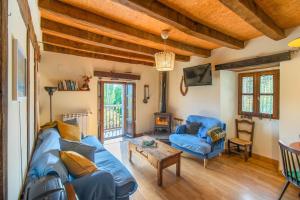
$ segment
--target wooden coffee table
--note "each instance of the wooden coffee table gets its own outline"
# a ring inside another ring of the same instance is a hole
[[[132,153],[133,152],[136,154],[141,156],[141,157],[146,159],[151,165],[157,169],[157,183],[160,187],[162,184],[162,179],[163,179],[162,175],[163,169],[164,169],[174,164],[176,164],[176,175],[180,177],[180,159],[182,151],[176,149],[164,143],[154,139],[148,136],[144,136],[136,138],[129,140],[128,146],[129,154],[129,161],[131,161]],[[155,140],[157,144],[157,147],[144,147],[143,149],[142,142],[144,140]]]

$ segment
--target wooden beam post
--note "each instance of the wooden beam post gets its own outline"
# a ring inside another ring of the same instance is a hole
[[[41,20],[41,27],[43,32],[49,35],[53,35],[68,39],[74,40],[93,45],[106,47],[108,46],[119,49],[123,50],[127,50],[153,56],[153,55],[161,50],[151,48],[144,46],[112,38],[111,38],[94,33],[66,25],[59,23],[43,18]],[[180,55],[176,54],[175,58],[177,61],[188,62],[190,61],[190,56]]]
[[[175,27],[180,30],[187,34],[191,35],[200,39],[205,40],[224,46],[231,48],[239,49],[244,47],[244,42],[209,27],[193,20],[186,16],[170,8],[156,0],[113,0],[113,1],[131,8],[132,9],[145,13],[150,16],[156,19]]]
[[[8,132],[7,128],[8,120],[8,0],[0,0],[0,25],[1,29],[0,44],[1,48],[0,55],[0,64],[1,62],[0,70],[1,74],[0,81],[0,114],[0,154],[0,171],[1,175],[0,180],[0,185],[1,189],[0,195],[0,199],[7,199],[8,190],[7,185],[7,136]]]
[[[66,19],[73,23],[79,23],[88,27],[95,28],[104,32],[107,34],[120,36],[125,39],[125,38],[140,44],[146,43],[158,45],[160,49],[163,49],[165,45],[170,50],[176,52],[184,52],[204,57],[210,57],[210,50],[186,44],[169,39],[165,43],[161,37],[151,33],[143,31],[121,23],[112,20],[82,9],[60,2],[56,0],[39,0],[39,6],[42,13],[47,13],[48,16],[55,16],[64,19]]]
[[[128,63],[133,64],[140,64],[148,66],[152,66],[155,64],[148,62],[140,61],[127,59],[123,58],[120,58],[112,56],[104,55],[93,53],[76,50],[56,46],[48,44],[44,44],[44,50],[58,53],[74,55],[79,56],[92,58],[99,59],[107,60],[111,61]]]
[[[284,30],[277,26],[275,22],[256,4],[254,0],[220,0],[220,2],[239,16],[259,31],[266,35],[267,36],[275,40],[279,40],[285,38]]]
[[[27,0],[17,0],[20,10],[22,17],[26,27],[28,27],[30,36],[30,39],[35,50],[40,57],[40,50],[37,39],[34,28],[31,15],[30,9]]]

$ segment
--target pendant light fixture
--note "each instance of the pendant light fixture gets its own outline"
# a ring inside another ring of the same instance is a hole
[[[300,48],[300,38],[297,38],[293,40],[288,43],[289,48],[290,47],[293,47]]]
[[[175,61],[175,54],[174,52],[166,51],[166,41],[169,35],[169,30],[164,30],[161,32],[161,36],[164,41],[164,51],[160,52],[154,54],[155,59],[156,69],[159,71],[171,71],[174,69]]]

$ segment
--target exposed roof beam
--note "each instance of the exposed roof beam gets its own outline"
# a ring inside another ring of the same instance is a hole
[[[178,12],[170,8],[156,0],[112,0],[121,4],[131,8],[132,9],[145,13],[150,16],[168,24],[175,27],[185,33],[201,39],[205,40],[224,46],[232,48],[239,49],[244,47],[244,42],[218,31],[211,28],[207,26],[197,22]]]
[[[43,34],[43,43],[51,44],[57,46],[71,49],[85,51],[98,54],[107,55],[124,58],[149,62],[154,63],[154,59],[153,56],[150,56],[124,51],[114,49],[103,47],[87,44],[74,41],[59,37],[51,35],[45,34]]]
[[[144,43],[146,42],[151,44],[160,45],[160,49],[163,49],[164,43],[160,36],[155,35],[132,27],[109,19],[95,14],[85,10],[60,2],[56,0],[39,0],[39,6],[42,12],[48,12],[48,14],[52,14],[68,20],[74,23],[79,23],[82,25],[100,30],[108,34],[111,34],[123,38],[127,38],[138,43]],[[167,48],[172,51],[178,51],[185,52],[204,57],[210,57],[210,50],[186,44],[169,39],[166,42]]]
[[[105,46],[109,46],[120,49],[143,53],[149,55],[153,56],[156,53],[160,51],[160,50],[155,49],[127,42],[120,40],[115,39],[104,36],[87,31],[69,26],[62,24],[49,20],[42,18],[41,21],[41,27],[43,32],[49,34],[58,36],[69,39],[74,38],[83,42],[99,46],[100,45]],[[176,54],[176,60],[179,61],[186,62],[190,61],[190,57],[188,56],[180,55]]]
[[[220,0],[220,2],[231,10],[259,31],[270,38],[274,39],[275,40],[279,40],[285,38],[284,30],[277,26],[275,22],[253,1],[255,0]]]
[[[146,62],[133,60],[122,58],[112,56],[104,55],[93,53],[76,50],[56,46],[48,44],[44,44],[44,50],[47,51],[59,53],[64,54],[76,55],[77,56],[93,58],[98,59],[107,60],[111,61],[128,63],[133,64],[140,64],[149,66],[153,66],[153,63]]]

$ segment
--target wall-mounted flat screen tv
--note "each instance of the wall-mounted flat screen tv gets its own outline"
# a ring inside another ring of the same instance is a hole
[[[193,67],[185,68],[183,69],[185,81],[185,86],[197,86],[208,85],[212,85],[211,65],[210,63],[208,64],[206,64]]]

